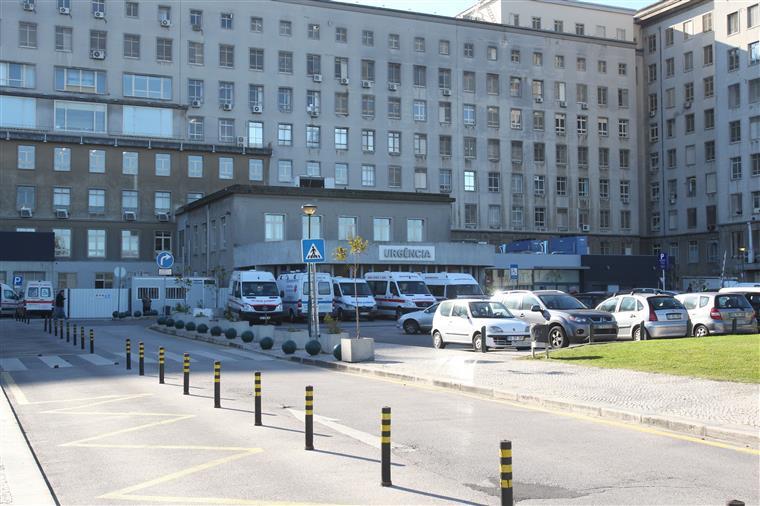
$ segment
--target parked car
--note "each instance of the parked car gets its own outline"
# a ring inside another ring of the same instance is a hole
[[[455,299],[459,297],[466,298],[484,297],[484,292],[472,275],[464,273],[452,273],[442,272],[440,273],[426,273],[422,274],[423,279],[431,293],[435,296],[438,301],[449,299]]]
[[[30,314],[38,314],[48,316],[52,315],[55,296],[53,290],[52,283],[48,281],[29,281],[26,286],[23,293],[23,299],[21,303],[25,311]]]
[[[736,333],[753,333],[757,332],[756,314],[746,297],[738,293],[701,292],[677,295],[676,297],[684,306],[688,312],[692,325],[692,335],[701,337],[711,334],[724,334],[731,333],[733,328],[733,321],[736,320]]]
[[[11,286],[1,283],[0,284],[0,315],[15,315],[20,310],[20,298],[16,293]]]
[[[432,336],[434,347],[440,349],[451,343],[471,344],[476,351],[481,351],[483,346],[490,348],[504,348],[508,346],[520,346],[525,347],[530,345],[530,325],[518,319],[500,302],[480,299],[458,299],[441,302],[436,311],[433,318]],[[484,344],[481,333],[482,326],[486,326],[486,338]]]
[[[400,318],[397,322],[397,327],[402,329],[407,334],[413,334],[421,332],[429,332],[432,328],[433,322],[433,318],[439,303],[436,303],[423,310],[408,313],[400,317]]]
[[[509,309],[520,319],[527,323],[546,324],[550,325],[549,334],[550,345],[554,348],[566,347],[572,342],[584,342],[588,340],[593,328],[594,340],[616,339],[618,328],[613,316],[608,312],[601,311],[588,308],[575,298],[561,291],[555,290],[539,290],[533,291],[517,290],[501,292],[494,295],[491,300],[502,302]]]
[[[634,293],[610,298],[597,306],[598,310],[612,313],[618,325],[618,338],[623,338],[636,340],[664,337],[684,337],[688,335],[688,329],[689,315],[680,302],[674,297],[667,295],[657,295],[646,293]],[[641,323],[644,322],[643,333]]]
[[[718,293],[739,293],[745,296],[745,297],[753,308],[757,323],[757,330],[760,334],[760,284],[753,286],[747,286],[750,284],[743,284],[733,287],[720,289]]]
[[[593,292],[574,293],[571,295],[582,303],[589,308],[593,308],[597,306],[611,296],[610,292],[600,291],[591,291]]]

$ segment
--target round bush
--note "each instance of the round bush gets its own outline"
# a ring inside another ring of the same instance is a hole
[[[158,316],[158,311],[156,310],[150,310],[145,312],[145,316]]]
[[[114,318],[118,318],[119,316],[119,312],[117,311],[113,311],[112,313],[112,317]]]
[[[133,315],[134,317],[138,317],[138,318],[142,316],[142,315],[141,311],[134,311]]]
[[[157,324],[162,325],[164,325],[166,320],[166,318],[162,316],[157,318]]]
[[[282,351],[286,354],[292,354],[296,351],[297,347],[294,341],[290,340],[286,340],[288,341],[283,342],[282,347],[281,345]]]
[[[340,361],[341,359],[342,361],[342,353],[341,346],[342,345],[338,344],[334,346],[332,353],[335,359]]]
[[[236,329],[232,328],[228,328],[224,333],[225,333],[226,338],[231,340],[236,338],[235,337],[237,336],[237,332]]]
[[[215,336],[219,336],[222,334],[222,330],[221,327],[217,326],[213,326],[210,331],[211,335]]]
[[[185,329],[189,331],[194,331],[196,330],[196,326],[194,322],[190,321],[192,322],[188,322],[185,326]]]
[[[241,335],[241,340],[246,343],[250,343],[254,340],[254,336],[252,332],[249,330],[245,330]]]
[[[272,348],[274,343],[272,338],[268,337],[264,337],[260,342],[260,347],[265,350],[268,350]]]
[[[208,332],[208,327],[206,324],[202,323],[197,326],[197,332],[201,334],[204,334]]]
[[[185,324],[183,320],[177,320],[175,323],[175,328],[179,329],[183,329],[185,326]]]
[[[167,318],[165,322],[165,325],[168,327],[172,327],[176,324],[175,323],[174,319],[170,318]]]
[[[305,349],[308,354],[313,356],[319,354],[321,350],[321,344],[319,341],[315,340],[311,340],[306,343],[305,348]]]

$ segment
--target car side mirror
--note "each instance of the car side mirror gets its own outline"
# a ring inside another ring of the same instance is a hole
[[[540,306],[538,305],[533,305],[531,308],[531,312],[540,312],[542,311]]]

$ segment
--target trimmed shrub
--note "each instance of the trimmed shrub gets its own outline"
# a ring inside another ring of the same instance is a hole
[[[130,313],[125,311],[126,312],[123,312],[119,313],[119,318],[124,318],[130,316]]]
[[[141,311],[134,311],[133,316],[136,317],[142,317],[142,315]]]
[[[254,339],[254,334],[249,330],[245,330],[241,335],[241,340],[246,343],[251,343]]]
[[[196,326],[194,322],[190,321],[192,322],[188,322],[185,326],[185,329],[189,331],[194,331],[196,330]]]
[[[237,332],[236,329],[232,328],[228,328],[224,333],[225,333],[226,338],[231,340],[236,338],[235,337],[237,336]]]
[[[307,342],[305,346],[305,350],[309,355],[313,356],[319,354],[321,350],[321,343],[316,340],[312,340]]]
[[[274,343],[271,337],[264,337],[260,342],[260,347],[265,350],[268,350],[272,348]]]
[[[157,324],[162,325],[164,325],[166,320],[166,318],[162,316],[157,318]]]
[[[175,323],[175,328],[179,329],[183,329],[185,326],[185,324],[183,320],[177,320]]]
[[[341,359],[342,361],[342,351],[341,346],[342,345],[338,344],[334,346],[332,353],[335,359],[340,361]]]
[[[212,336],[219,336],[222,334],[222,330],[221,327],[217,326],[215,326],[211,328],[210,332]]]
[[[290,340],[286,340],[288,341],[283,342],[282,347],[281,345],[282,351],[286,354],[292,354],[296,351],[297,347],[294,341]]]
[[[114,318],[118,318],[119,316],[119,312],[117,311],[113,311],[112,313],[112,317]]]
[[[174,319],[170,318],[167,318],[165,322],[165,325],[168,327],[172,327],[176,324],[175,323]]]
[[[208,327],[206,324],[202,323],[198,325],[196,331],[201,334],[204,334],[208,332]]]

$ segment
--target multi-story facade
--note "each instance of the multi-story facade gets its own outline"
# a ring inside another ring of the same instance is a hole
[[[0,213],[4,227],[58,232],[61,262],[89,260],[83,271],[106,272],[105,264],[125,264],[133,272],[149,270],[155,248],[172,245],[159,240],[158,232],[172,233],[172,211],[189,200],[235,182],[295,186],[300,176],[320,176],[330,188],[446,193],[455,199],[450,220],[455,238],[487,240],[495,243],[536,234],[585,233],[600,238],[593,247],[616,253],[637,251],[638,209],[635,49],[633,42],[311,0],[275,0],[265,3],[210,4],[199,1],[59,1],[2,2],[0,12],[3,157]]]
[[[641,49],[639,126],[642,196],[641,230],[652,253],[667,252],[675,264],[675,276],[718,276],[723,271],[728,276],[752,279],[760,273],[753,257],[760,249],[760,86],[760,4],[755,0],[670,0],[644,9],[636,14]],[[750,229],[755,247],[750,252]]]

